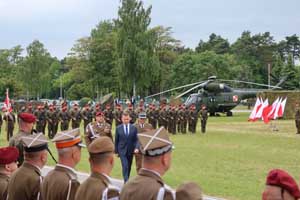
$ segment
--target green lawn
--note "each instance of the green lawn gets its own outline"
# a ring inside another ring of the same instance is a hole
[[[178,186],[181,182],[190,180],[199,183],[206,194],[236,200],[240,199],[256,200],[261,198],[261,192],[264,187],[265,178],[269,170],[273,168],[281,168],[287,170],[295,177],[297,182],[299,182],[300,168],[300,158],[299,154],[300,150],[300,136],[296,135],[294,121],[290,120],[284,120],[276,121],[279,132],[272,132],[269,125],[258,122],[253,123],[247,122],[248,113],[235,113],[234,117],[227,117],[223,116],[219,117],[209,118],[207,130],[207,134],[198,133],[194,135],[189,134],[170,136],[175,145],[175,149],[173,152],[173,159],[171,168],[164,177],[165,182],[174,187]],[[86,149],[83,149],[82,160],[77,168],[81,171],[89,172],[88,155]],[[112,176],[121,179],[121,169],[119,159],[116,159],[116,164],[113,171]],[[2,128],[1,141],[1,146],[6,145],[4,138],[4,128]],[[132,176],[136,175],[134,166]],[[53,164],[49,156],[49,165]],[[50,144],[54,152],[53,144]]]

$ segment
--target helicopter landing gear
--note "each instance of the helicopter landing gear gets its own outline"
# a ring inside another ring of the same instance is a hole
[[[230,111],[229,110],[226,114],[226,116],[233,116],[233,113]]]
[[[210,115],[208,116],[216,116],[216,113],[214,112],[210,112]]]

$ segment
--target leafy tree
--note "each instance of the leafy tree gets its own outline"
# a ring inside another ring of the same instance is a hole
[[[141,94],[146,88],[150,87],[152,77],[157,77],[158,60],[154,53],[155,41],[155,36],[152,31],[148,30],[151,20],[150,16],[151,12],[151,6],[145,10],[142,1],[136,0],[122,0],[118,13],[119,17],[117,21],[118,36],[117,45],[117,58],[118,64],[120,85],[122,86],[123,91],[131,95],[135,95],[136,88]]]
[[[42,96],[46,92],[48,87],[49,81],[46,77],[47,77],[48,70],[51,64],[51,57],[47,50],[48,49],[45,49],[43,44],[37,40],[35,40],[26,48],[27,54],[27,55],[21,65],[19,71],[19,76],[22,83],[25,88],[32,96],[32,97],[36,97],[38,98]],[[30,77],[32,78],[27,78]]]
[[[196,52],[200,53],[202,52],[209,51],[213,51],[218,54],[223,54],[228,53],[230,49],[230,45],[228,41],[229,40],[224,39],[219,35],[215,35],[217,34],[213,33],[209,36],[209,40],[206,42],[205,42],[202,40],[201,40],[196,48]]]

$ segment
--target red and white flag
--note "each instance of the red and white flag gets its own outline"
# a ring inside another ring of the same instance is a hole
[[[287,96],[280,104],[279,110],[278,113],[278,117],[282,117],[284,113],[287,99]]]
[[[281,104],[283,99],[282,100],[281,96],[276,106],[273,118],[271,119],[275,119],[274,120],[278,118],[278,115]]]
[[[257,120],[256,115],[263,103],[262,99],[259,97],[257,97],[256,102],[252,111],[248,119],[248,121],[252,121],[253,122]]]
[[[262,118],[264,109],[269,106],[268,99],[266,99],[261,106],[256,114],[255,118],[256,117],[258,119]]]
[[[8,89],[6,91],[6,97],[4,103],[4,107],[7,112],[12,112],[12,108],[11,103],[9,98]]]
[[[273,119],[274,119],[274,117],[276,113],[276,109],[280,103],[281,102],[281,98],[278,97],[273,103],[271,107],[271,109],[267,116],[268,120]]]

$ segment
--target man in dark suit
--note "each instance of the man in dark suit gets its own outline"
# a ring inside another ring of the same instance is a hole
[[[129,114],[126,110],[122,115],[122,124],[120,125],[116,128],[115,139],[115,152],[120,159],[121,159],[123,179],[124,177],[124,182],[125,182],[129,179],[131,168],[133,156],[134,153],[138,153],[138,148],[137,131],[136,127],[133,125],[129,123],[131,119]]]

